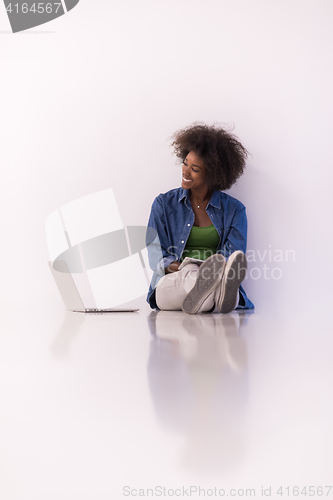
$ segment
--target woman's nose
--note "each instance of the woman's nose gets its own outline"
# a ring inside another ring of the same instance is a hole
[[[189,166],[186,166],[184,163],[183,165],[183,174],[188,175],[190,171],[189,168]]]

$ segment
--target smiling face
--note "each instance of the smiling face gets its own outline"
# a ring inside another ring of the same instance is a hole
[[[205,169],[204,165],[203,160],[192,151],[190,151],[186,157],[183,163],[182,168],[182,183],[181,185],[183,189],[200,190],[203,188],[207,188]]]

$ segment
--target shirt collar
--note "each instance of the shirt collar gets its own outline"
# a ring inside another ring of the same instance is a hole
[[[183,188],[181,188],[180,190],[179,199],[178,197],[178,202],[181,202],[184,198],[188,199],[189,197],[189,190],[187,190]]]
[[[217,191],[213,191],[212,195],[207,205],[207,208],[210,204],[211,205],[216,208],[221,209],[220,191],[216,190]],[[181,202],[184,198],[189,199],[189,190],[187,189],[181,188],[178,200],[178,202]]]

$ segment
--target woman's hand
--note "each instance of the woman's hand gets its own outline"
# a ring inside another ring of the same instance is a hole
[[[181,263],[178,261],[173,261],[169,266],[165,268],[165,273],[167,274],[175,272],[177,272]]]

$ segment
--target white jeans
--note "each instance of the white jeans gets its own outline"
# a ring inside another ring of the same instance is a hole
[[[163,276],[157,285],[155,295],[157,306],[162,310],[181,310],[183,301],[186,296],[194,286],[198,275],[199,267],[195,264],[188,264],[181,270]],[[215,304],[215,290],[211,293],[210,293],[203,303],[198,312],[206,312],[212,310]],[[238,305],[238,300],[236,306]]]

